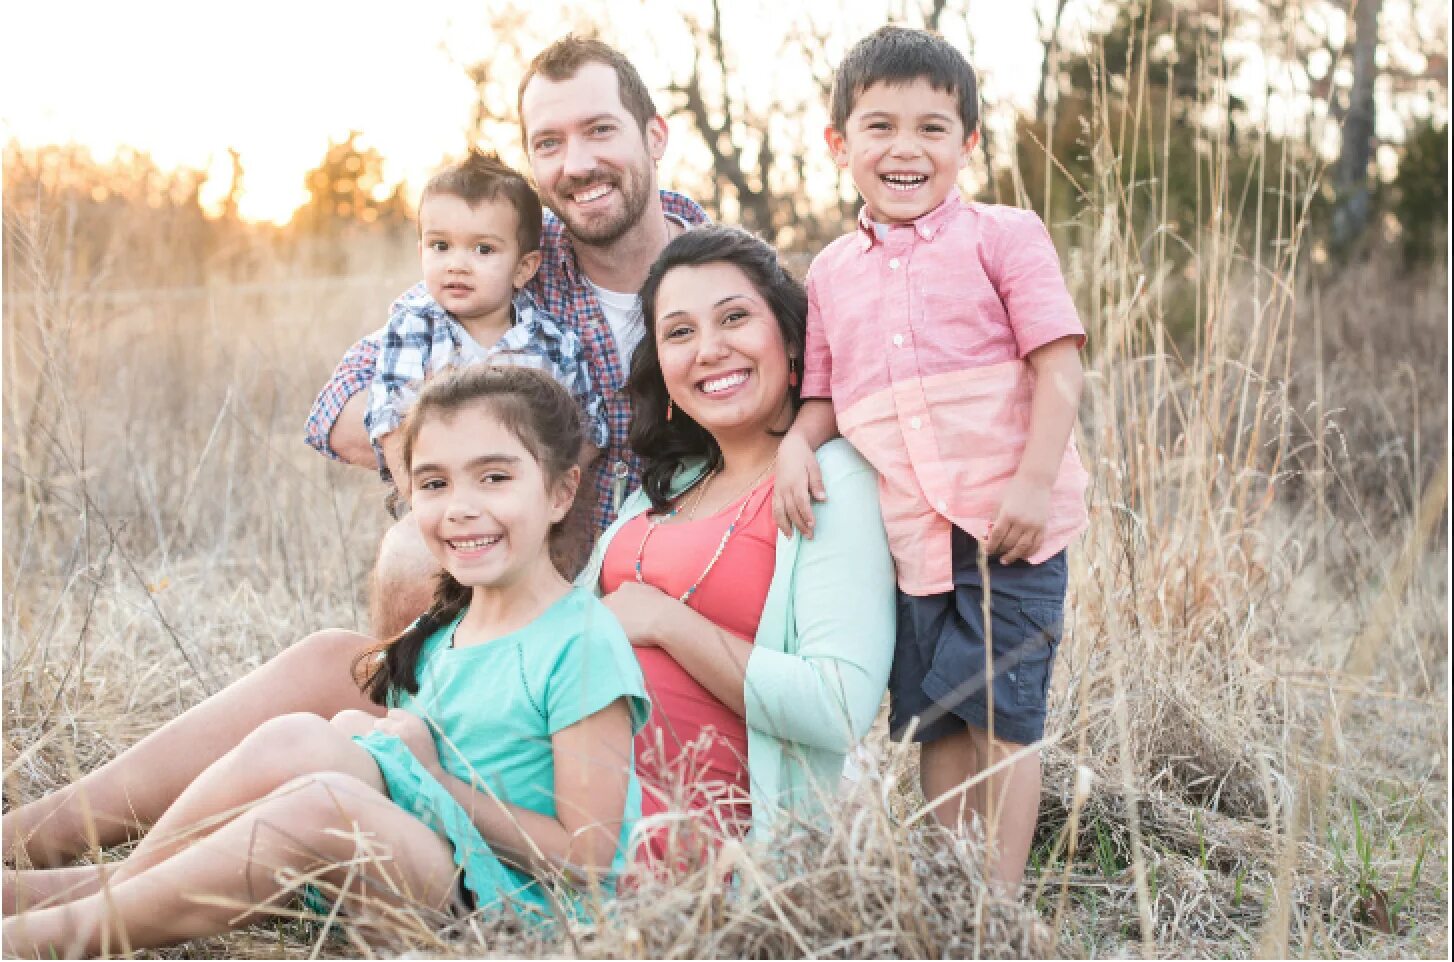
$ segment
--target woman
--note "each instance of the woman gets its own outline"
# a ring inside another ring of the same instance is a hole
[[[688,809],[710,812],[723,830],[767,832],[815,814],[837,783],[845,755],[868,728],[882,700],[894,644],[893,574],[871,469],[842,441],[831,442],[818,453],[832,501],[817,505],[813,540],[777,535],[767,508],[775,449],[795,410],[807,304],[802,287],[782,270],[771,247],[736,229],[713,227],[690,231],[667,246],[642,291],[648,329],[632,369],[633,443],[644,461],[643,488],[624,503],[619,520],[603,536],[580,581],[600,592],[636,647],[656,709],[638,740],[646,813],[661,812],[677,793]],[[347,709],[377,710],[351,683],[347,666],[372,642],[350,632],[315,634],[196,707],[73,786],[4,816],[6,853],[19,840],[37,865],[57,865],[85,850],[88,830],[104,845],[123,840],[131,823],[156,821],[195,775],[270,717],[300,711],[329,717]],[[98,872],[86,866],[25,874],[7,887],[7,905],[96,888]]]
[[[643,460],[643,484],[601,539],[580,580],[599,589],[636,647],[655,709],[636,746],[645,814],[662,811],[672,800],[711,815],[721,829],[740,835],[749,823],[759,835],[777,827],[784,817],[807,818],[837,785],[845,755],[867,730],[882,700],[893,648],[893,571],[878,507],[875,473],[845,441],[832,441],[819,452],[831,501],[819,504],[813,540],[779,535],[770,506],[777,447],[795,412],[808,305],[803,287],[784,272],[770,246],[739,229],[716,226],[690,231],[668,244],[641,291],[648,332],[635,356],[628,385],[633,405],[632,446]],[[665,840],[652,837],[653,854],[664,855]]]

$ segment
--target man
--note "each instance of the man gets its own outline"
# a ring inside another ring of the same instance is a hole
[[[567,36],[548,47],[529,65],[518,92],[522,135],[541,200],[549,210],[542,237],[542,264],[528,287],[544,309],[574,328],[583,340],[592,378],[605,397],[611,442],[588,470],[581,495],[591,512],[593,537],[610,523],[621,500],[638,483],[638,466],[626,443],[631,413],[623,390],[630,357],[645,330],[637,294],[653,261],[672,237],[707,218],[698,205],[685,197],[658,189],[656,167],[667,145],[667,129],[638,73],[622,54],[597,40]],[[353,345],[319,396],[308,419],[306,440],[325,455],[372,468],[376,461],[363,426],[364,391],[372,377],[379,341],[372,335]],[[391,638],[429,605],[434,565],[407,515],[385,534],[371,581],[370,622],[375,637]]]
[[[611,438],[589,479],[597,528],[614,516],[617,494],[637,484],[637,465],[625,447],[629,413],[623,389],[628,358],[645,330],[636,295],[652,263],[670,238],[706,216],[690,199],[657,190],[656,165],[667,143],[667,128],[634,68],[621,53],[597,41],[568,36],[546,48],[531,64],[519,89],[522,132],[541,198],[555,217],[547,215],[542,238],[543,264],[532,282],[542,305],[576,328],[586,345],[591,374],[607,399]],[[152,824],[196,776],[268,719],[293,711],[329,717],[348,709],[378,712],[354,684],[350,666],[380,638],[390,638],[428,605],[433,569],[413,527],[401,521],[386,535],[374,577],[374,639],[341,630],[313,634],[145,738],[116,759],[52,795],[4,814],[2,844],[8,859],[20,844],[37,868],[62,864],[95,845],[123,842],[133,824]],[[372,468],[377,467],[363,424],[363,410],[378,344],[367,338],[352,347],[316,403],[308,425],[309,442],[328,455]],[[58,886],[93,881],[94,870],[80,867],[48,877]]]

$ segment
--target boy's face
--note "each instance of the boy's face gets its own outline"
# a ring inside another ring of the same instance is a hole
[[[428,196],[420,205],[420,248],[423,277],[431,296],[460,322],[484,318],[507,308],[516,290],[531,279],[541,259],[538,250],[521,254],[517,237],[518,214],[507,198],[487,199],[474,206],[457,196],[439,193]]]
[[[955,187],[958,173],[967,163],[977,140],[977,131],[966,133],[959,112],[958,97],[949,91],[936,89],[923,77],[908,83],[875,83],[860,93],[842,131],[830,126],[824,134],[837,166],[849,171],[873,221],[889,224],[909,223],[938,207]]]

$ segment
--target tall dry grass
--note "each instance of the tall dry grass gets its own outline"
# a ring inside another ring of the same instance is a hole
[[[1209,130],[1202,156],[1203,216],[1178,230],[1161,217],[1165,179],[1131,183],[1134,155],[1162,156],[1171,120],[1135,94],[1143,58],[1118,82],[1106,76],[1086,131],[1095,176],[1078,185],[1081,215],[1062,226],[1068,277],[1091,336],[1080,440],[1092,476],[1091,529],[1073,553],[1068,635],[1055,676],[1040,833],[1032,856],[1030,908],[994,898],[982,883],[978,844],[948,839],[926,823],[909,757],[876,732],[835,822],[772,854],[728,844],[712,862],[646,881],[585,921],[552,936],[478,918],[452,924],[420,911],[346,921],[330,936],[286,920],[196,948],[204,955],[415,953],[640,956],[1429,956],[1447,955],[1447,441],[1445,273],[1400,274],[1376,242],[1346,266],[1317,262],[1305,224],[1318,169],[1285,153],[1248,183],[1229,180],[1229,144]],[[158,289],[133,290],[126,272],[67,274],[67,212],[42,200],[6,211],[5,386],[5,795],[10,805],[46,793],[311,630],[360,623],[362,577],[385,520],[370,478],[321,460],[299,442],[302,414],[335,357],[415,275],[408,245],[356,245],[350,277],[304,277],[266,245]],[[181,239],[162,232],[130,237],[114,262],[192,263]],[[1172,336],[1185,304],[1193,305],[1190,342]],[[1204,76],[1206,96],[1217,97],[1222,77]],[[729,894],[719,882],[733,868],[741,884]]]

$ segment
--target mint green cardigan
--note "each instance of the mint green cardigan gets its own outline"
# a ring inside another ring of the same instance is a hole
[[[835,439],[817,451],[829,500],[815,505],[815,538],[777,535],[775,567],[744,679],[754,837],[759,839],[824,811],[838,787],[845,756],[867,732],[883,700],[895,642],[895,575],[879,505],[876,474],[847,441]],[[648,497],[639,489],[626,500],[615,523],[603,533],[577,583],[598,593],[604,553],[622,525],[651,508]],[[698,477],[704,465],[694,464],[679,471],[672,485],[673,497]]]

